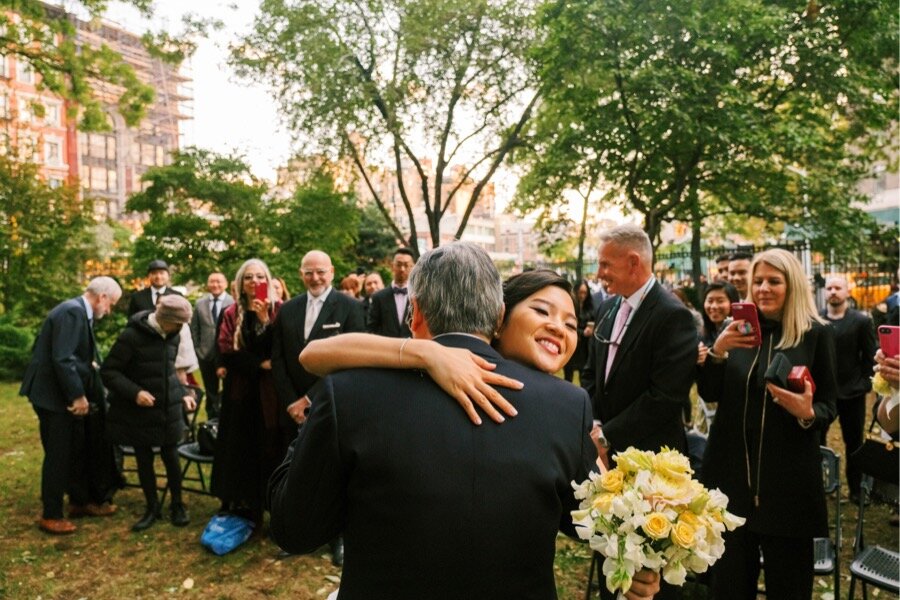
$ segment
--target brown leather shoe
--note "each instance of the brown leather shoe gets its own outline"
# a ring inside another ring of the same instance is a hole
[[[40,529],[47,533],[55,535],[65,535],[74,533],[77,529],[76,525],[70,521],[65,519],[47,519],[41,518],[38,523]]]
[[[69,518],[77,518],[86,516],[97,517],[110,516],[116,512],[117,506],[108,502],[101,504],[89,503],[85,505],[81,505],[69,504]]]

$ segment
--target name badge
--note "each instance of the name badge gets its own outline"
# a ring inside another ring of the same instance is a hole
[[[322,327],[323,330],[337,329],[340,328],[341,324],[340,322],[334,322],[336,323],[327,324],[323,324]]]

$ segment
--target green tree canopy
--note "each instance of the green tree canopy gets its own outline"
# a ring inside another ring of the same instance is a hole
[[[0,155],[0,312],[18,313],[22,322],[33,324],[43,318],[48,309],[63,299],[79,294],[84,283],[84,259],[93,255],[90,227],[94,224],[91,202],[78,200],[74,189],[67,187],[52,189],[38,177],[39,169],[37,165],[21,160],[15,155]]]
[[[363,0],[355,3],[338,0],[264,0],[251,32],[234,50],[234,61],[240,73],[272,85],[290,127],[315,150],[350,157],[395,234],[417,252],[416,210],[424,209],[432,245],[440,245],[441,218],[469,176],[476,181],[455,235],[459,238],[482,191],[517,140],[536,99],[530,70],[525,67],[526,53],[532,40],[532,3],[515,0]],[[399,173],[409,164],[416,174],[409,181],[398,177],[397,188],[406,210],[405,219],[393,220],[371,177],[371,167],[389,168]],[[454,161],[468,165],[458,185],[447,191],[443,187]],[[422,158],[433,160],[433,170]]]
[[[682,0],[671,4],[641,0],[585,0],[574,2],[548,2],[543,13],[544,38],[537,52],[541,65],[543,102],[536,116],[533,169],[544,169],[560,179],[566,174],[559,164],[542,165],[543,155],[553,159],[574,151],[579,159],[571,163],[580,183],[588,179],[586,164],[600,163],[602,184],[612,197],[641,213],[651,239],[656,240],[663,222],[671,219],[700,220],[712,214],[734,213],[803,224],[814,238],[835,240],[849,221],[861,226],[865,221],[849,201],[858,197],[855,187],[890,136],[884,135],[896,115],[897,8],[885,0],[848,1],[819,6],[814,0],[805,6],[761,0]]]
[[[188,148],[174,153],[171,164],[149,169],[141,179],[150,184],[145,190],[130,197],[126,209],[146,214],[147,218],[142,234],[135,243],[133,263],[135,275],[143,276],[147,263],[156,258],[166,259],[177,271],[179,281],[205,281],[209,272],[223,269],[230,275],[247,258],[268,256],[271,248],[261,226],[265,185],[255,179],[246,163],[239,157],[233,155],[225,156],[197,148]]]

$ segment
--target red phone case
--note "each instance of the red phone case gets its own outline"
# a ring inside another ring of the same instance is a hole
[[[744,320],[752,326],[755,341],[755,345],[761,345],[761,339],[760,328],[756,304],[750,303],[739,302],[731,304],[731,312],[734,320]]]
[[[811,385],[811,390],[814,395],[816,387],[808,368],[805,366],[794,366],[791,370],[788,377],[787,381],[789,390],[799,393],[803,393],[805,386],[804,381],[808,380]]]
[[[268,302],[268,286],[267,282],[261,282],[256,285],[254,292],[255,298],[260,300],[264,302]]]
[[[886,357],[892,358],[900,354],[900,327],[885,325],[878,326],[879,341],[882,352]]]

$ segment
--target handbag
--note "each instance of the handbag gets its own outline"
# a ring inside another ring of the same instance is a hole
[[[218,431],[218,419],[214,418],[202,423],[198,426],[197,435],[198,449],[201,454],[211,456],[215,454],[215,450]]]
[[[881,430],[874,418],[862,445],[851,453],[848,458],[849,463],[864,473],[883,481],[897,485],[900,481],[900,449],[892,439],[884,439],[881,434]]]
[[[254,525],[252,521],[236,515],[223,513],[214,515],[207,524],[200,538],[201,545],[220,556],[232,551],[245,542],[253,533]]]

